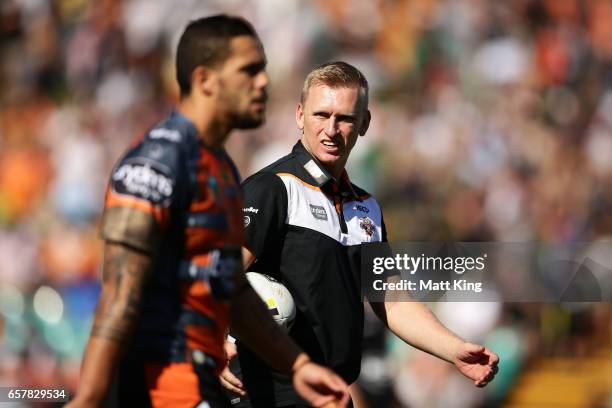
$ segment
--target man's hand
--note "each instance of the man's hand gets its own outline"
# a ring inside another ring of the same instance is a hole
[[[465,342],[458,350],[453,362],[461,373],[472,380],[477,387],[484,387],[493,379],[498,370],[499,357],[492,351],[482,346]]]
[[[309,404],[315,407],[347,407],[350,398],[347,384],[337,375],[332,371],[308,360],[301,363],[298,368],[294,370],[293,381],[294,388]]]
[[[235,393],[241,396],[245,396],[246,392],[242,383],[229,369],[229,362],[237,356],[237,349],[234,343],[226,340],[224,347],[228,364],[222,372],[220,376],[220,381],[223,387],[230,391]]]

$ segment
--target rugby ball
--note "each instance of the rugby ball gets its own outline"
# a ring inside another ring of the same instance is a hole
[[[247,272],[246,277],[253,288],[267,306],[277,324],[286,330],[289,330],[295,318],[296,312],[295,304],[292,296],[287,288],[279,281],[267,275],[255,272]]]

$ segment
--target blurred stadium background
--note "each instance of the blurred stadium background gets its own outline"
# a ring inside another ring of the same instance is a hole
[[[372,126],[366,137],[360,139],[348,167],[353,179],[381,199],[392,240],[517,241],[584,242],[609,239],[612,231],[612,0],[520,0],[503,2],[479,0],[315,0],[205,1],[124,0],[1,0],[0,15],[0,385],[76,388],[79,366],[97,297],[101,246],[96,234],[105,185],[112,165],[128,144],[169,111],[178,96],[173,75],[173,49],[186,20],[222,11],[242,15],[254,23],[265,45],[272,82],[267,124],[262,129],[232,136],[228,148],[245,177],[286,152],[299,137],[293,117],[303,78],[315,64],[334,59],[348,60],[363,70],[371,84]],[[483,391],[453,373],[451,367],[399,343],[368,313],[359,407],[612,407],[612,313],[610,304],[439,303],[431,305],[443,321],[461,335],[487,344],[502,356],[499,378]]]

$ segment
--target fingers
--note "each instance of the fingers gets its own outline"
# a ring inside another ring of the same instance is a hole
[[[348,389],[348,385],[337,375],[332,371],[328,369],[329,377],[330,389],[335,392],[336,400],[328,404],[329,408],[342,407],[347,407],[350,400],[350,395]]]
[[[345,400],[344,398],[339,400],[339,399],[331,397],[326,397],[328,398],[323,398],[319,399],[319,401],[312,406],[314,406],[318,408],[347,408],[348,406],[348,399]]]
[[[499,362],[499,356],[495,353],[487,348],[485,350],[489,357],[489,365],[492,366],[496,366]]]
[[[346,383],[337,375],[332,371],[331,370],[327,370],[329,375],[328,380],[330,384],[330,388],[334,391],[338,393],[343,393],[347,395],[348,397],[348,387]]]
[[[326,368],[322,368],[322,374],[317,381],[319,390],[321,392],[321,387],[325,387],[327,389],[324,393],[324,398],[319,399],[319,406],[324,407],[334,407],[343,408],[347,406],[350,399],[350,395],[348,391],[348,385],[337,375],[332,371]]]
[[[348,391],[348,387],[347,385],[346,392],[343,393],[338,403],[338,407],[345,408],[343,407],[348,407],[350,400],[351,399],[350,394]]]
[[[223,387],[230,391],[242,396],[246,396],[246,392],[242,383],[230,370],[227,366],[222,372],[220,376],[220,382]],[[233,342],[229,341],[224,341],[224,349],[228,361],[237,356],[237,347]]]
[[[245,397],[246,392],[242,383],[228,368],[223,370],[220,376],[220,382],[222,386],[228,390]]]
[[[493,367],[497,365],[499,361],[499,356],[495,353],[489,349],[483,346],[470,343],[465,343],[465,350],[473,357],[479,358],[480,363]]]
[[[499,370],[497,366],[495,366],[491,368],[491,370],[482,378],[474,382],[477,387],[481,388],[485,386],[494,379],[494,378],[498,371]]]
[[[310,362],[302,365],[294,374],[294,385],[299,394],[311,404],[316,407],[324,407],[328,404],[333,403],[335,407],[343,408],[347,406],[349,400],[348,387],[344,381],[330,370],[316,364]]]

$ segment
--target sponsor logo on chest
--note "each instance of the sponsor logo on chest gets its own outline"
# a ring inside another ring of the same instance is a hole
[[[369,213],[370,210],[366,207],[362,205],[357,204],[354,208],[354,210],[355,210],[366,213],[366,214]]]
[[[315,205],[309,204],[311,213],[315,219],[327,221],[328,219],[326,211],[325,211],[324,207]]]

